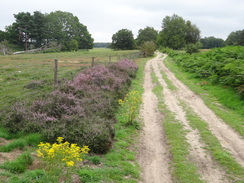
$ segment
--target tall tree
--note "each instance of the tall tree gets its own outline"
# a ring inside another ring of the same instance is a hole
[[[118,33],[113,34],[112,39],[111,48],[117,50],[131,50],[135,48],[135,42],[132,31],[131,31],[127,29],[122,29],[117,32]]]
[[[9,35],[8,32],[0,30],[0,42],[5,41],[3,40],[8,40],[9,39]]]
[[[22,40],[18,39],[20,38],[18,27],[14,22],[13,24],[9,26],[5,26],[7,27],[5,28],[8,35],[8,39],[7,39],[9,42],[17,47],[19,47],[21,49],[25,48],[23,47],[23,43]]]
[[[33,21],[33,24],[31,38],[33,40],[35,47],[39,47],[43,44],[45,43],[46,36],[47,32],[46,23],[46,15],[41,13],[40,11],[35,11],[32,17]]]
[[[241,45],[240,42],[244,42],[242,39],[243,39],[242,35],[244,31],[244,30],[237,30],[239,31],[234,31],[229,34],[225,42],[226,45]]]
[[[162,24],[162,29],[159,34],[157,42],[158,45],[175,49],[183,48],[186,44],[191,43],[195,43],[199,40],[200,36],[200,31],[197,27],[196,25],[192,25],[190,21],[186,21],[181,17],[175,14],[171,15],[173,16],[167,16],[163,19]]]
[[[159,38],[158,41],[159,45],[166,47],[172,48],[173,49],[177,49],[181,48],[185,45],[186,41],[185,42],[186,29],[185,20],[181,17],[175,14],[172,16],[167,16],[163,19],[162,26],[162,30],[159,34]]]
[[[244,30],[240,33],[239,38],[237,42],[238,45],[243,46],[244,46]]]
[[[71,13],[67,12],[57,11],[55,12],[51,12],[47,17],[48,42],[49,41],[57,41],[57,42],[62,44],[64,50],[70,50],[69,46],[72,39],[77,40],[79,44],[79,48],[85,49],[89,49],[93,47],[93,40],[87,29],[84,25],[80,23],[78,18]]]
[[[76,35],[76,40],[78,41],[79,49],[92,49],[94,45],[94,40],[91,35],[88,31],[86,26],[82,24],[78,24],[78,27]]]
[[[13,23],[13,27],[12,27],[16,34],[18,34],[19,39],[24,45],[25,50],[29,49],[28,48],[28,43],[31,36],[31,34],[33,27],[33,20],[31,14],[28,12],[21,12],[17,14],[14,14],[16,21],[17,22]]]
[[[81,49],[89,49],[93,48],[93,39],[88,31],[86,26],[80,23],[78,18],[71,13],[67,12],[58,11],[47,14],[43,14],[39,11],[35,11],[32,16],[29,12],[22,12],[15,15],[14,16],[16,20],[11,26],[6,27],[6,31],[8,36],[8,39],[10,43],[24,47],[26,50],[31,44],[35,47],[39,47],[44,44],[53,41],[62,45],[63,50],[69,50],[74,49],[72,45],[74,45],[74,40],[78,41],[78,47]],[[2,32],[0,36],[1,39]]]
[[[153,41],[155,44],[157,39],[158,33],[159,32],[152,27],[147,27],[143,29],[141,29],[138,31],[138,35],[136,41],[137,46],[141,46],[144,42]]]
[[[224,40],[220,38],[216,38],[212,36],[211,37],[207,37],[200,39],[200,41],[202,44],[202,48],[207,49],[221,47],[225,46],[224,45]]]
[[[185,40],[186,38],[186,44],[193,43],[197,43],[195,42],[199,41],[200,37],[200,31],[196,25],[191,23],[189,20],[186,23],[186,35]]]

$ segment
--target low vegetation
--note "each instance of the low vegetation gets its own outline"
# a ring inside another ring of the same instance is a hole
[[[169,49],[164,49],[161,51],[168,53],[170,57],[171,57],[177,62],[175,63],[184,69],[182,70],[193,73],[193,77],[206,79],[210,82],[214,84],[220,84],[226,87],[232,87],[236,89],[240,97],[244,98],[244,91],[243,87],[244,79],[244,47],[238,46],[228,46],[230,47],[219,48],[213,49],[207,52],[196,54],[191,55],[180,52],[173,51]]]
[[[2,120],[5,128],[0,128],[0,137],[9,140],[8,143],[1,143],[0,152],[6,153],[18,150],[24,151],[14,160],[1,163],[0,181],[11,183],[53,182],[67,182],[75,179],[85,182],[126,182],[135,183],[140,181],[140,169],[136,161],[136,151],[134,145],[139,134],[140,124],[138,118],[139,108],[143,91],[142,85],[144,68],[147,58],[138,63],[138,68],[135,63],[125,59],[107,66],[101,65],[85,69],[70,80],[62,82],[54,91],[30,102],[19,102],[11,108]],[[151,75],[155,85],[154,91],[159,100],[159,109],[164,115],[164,127],[172,157],[172,171],[174,179],[181,183],[190,180],[194,182],[202,182],[198,174],[196,166],[188,160],[189,146],[185,141],[186,132],[171,112],[167,110],[163,100],[162,92],[163,88],[157,84],[158,80],[155,75]],[[215,93],[226,93],[222,98],[236,98],[238,89],[236,85],[222,83],[224,81],[217,72],[216,74],[219,78],[215,81],[208,77],[201,77],[194,70],[199,69],[192,62],[189,70],[183,66],[191,63],[186,59],[201,58],[208,58],[209,65],[212,60],[202,53],[190,55],[183,53],[178,53],[166,50],[175,60],[168,58],[165,62],[172,70],[178,73],[184,82],[189,82],[191,87],[199,88],[194,91],[204,94],[208,92],[210,99],[214,90],[209,88],[218,87]],[[53,144],[63,144],[67,142],[76,143],[80,147],[87,145],[91,150],[89,155],[82,155],[82,163],[77,159],[62,162],[67,168],[49,172],[45,164],[35,164],[43,159],[39,152],[39,160],[36,154],[37,149],[45,146],[46,141],[52,144],[46,155],[51,155]],[[209,131],[208,126],[186,108],[186,113],[192,127],[198,129],[203,140],[208,145],[208,149],[216,159],[228,172],[232,180],[239,181],[242,177],[243,170],[219,144],[217,140]],[[231,104],[233,111],[226,109],[216,110],[219,116],[224,115],[224,110],[228,110],[228,115],[222,118],[243,135],[243,125],[240,121],[242,112],[241,108],[243,104],[240,96],[237,101]],[[228,52],[223,49],[215,49],[207,55],[218,57],[217,52]],[[161,73],[172,91],[176,89],[164,73]],[[241,66],[243,58],[238,54],[230,59],[239,61]],[[60,176],[60,172],[67,173],[68,177]],[[226,73],[232,73],[226,77],[234,76],[231,70]],[[214,103],[214,99],[207,104],[211,107],[210,103]],[[183,77],[180,68],[185,71]],[[226,120],[227,117],[231,114],[231,119]],[[230,54],[236,55],[233,49]],[[55,143],[57,136],[59,141]]]
[[[124,59],[116,63],[107,66],[101,65],[86,69],[80,73],[71,81],[65,82],[49,94],[36,100],[30,104],[27,104],[22,102],[16,103],[6,115],[3,126],[11,132],[14,133],[20,132],[25,133],[30,133],[37,132],[41,133],[46,140],[52,142],[56,137],[61,136],[65,138],[65,140],[82,145],[88,145],[92,152],[101,153],[105,153],[110,149],[114,135],[114,130],[113,126],[115,122],[114,115],[118,105],[117,100],[123,97],[126,93],[131,83],[131,79],[136,76],[137,67],[136,64],[128,60]]]
[[[200,96],[208,106],[211,109],[221,118],[241,135],[244,136],[244,130],[243,123],[244,119],[243,114],[244,103],[243,101],[234,88],[224,86],[220,84],[213,84],[208,80],[204,78],[196,78],[194,73],[190,73],[185,71],[181,66],[177,66],[176,62],[171,58],[169,57],[164,60],[165,65],[174,73],[176,77],[186,84],[189,88]]]
[[[113,147],[109,152],[104,155],[96,155],[92,153],[83,157],[83,163],[78,165],[75,169],[71,168],[69,172],[73,180],[75,179],[80,180],[83,182],[99,182],[103,181],[112,182],[138,182],[139,176],[139,168],[135,161],[136,152],[132,150],[131,144],[135,143],[133,136],[136,137],[138,133],[139,122],[133,122],[133,124],[128,123],[128,118],[124,118],[124,114],[126,113],[128,105],[126,99],[130,101],[130,97],[123,97],[120,92],[117,96],[116,102],[119,107],[118,100],[119,99],[126,102],[115,110],[114,119],[117,119],[118,123],[113,123],[114,129],[114,142]],[[22,134],[18,134],[14,135],[9,133],[6,129],[0,128],[0,137],[8,139],[13,142],[21,142],[19,144],[7,151],[14,154],[15,149],[17,150],[21,146],[22,151],[31,152],[32,162],[23,163],[23,167],[18,169],[13,166],[16,171],[9,170],[9,165],[4,163],[0,165],[2,170],[0,174],[0,180],[4,182],[17,183],[23,182],[27,183],[40,182],[46,182],[50,181],[52,182],[69,181],[65,176],[60,176],[59,171],[55,172],[48,172],[46,166],[38,163],[36,155],[33,151],[37,150],[37,146],[40,142],[45,142],[45,139],[41,138],[40,134],[32,134],[25,136]],[[130,69],[126,69],[125,63],[130,63],[126,59],[124,64],[118,63],[118,65],[111,64],[109,67],[113,68],[115,73],[123,73],[123,70],[129,74],[123,74],[123,77],[127,78],[127,84],[131,83],[130,90],[132,92],[124,91],[129,94],[126,96],[138,96],[138,102],[140,102],[140,96],[143,91],[141,84],[143,81],[143,77],[144,65],[147,59],[141,61],[137,73],[137,77],[132,80],[128,80],[128,75],[135,77],[134,67]],[[133,120],[136,120],[139,112],[138,105],[136,105],[136,108],[133,108]],[[9,140],[5,145],[1,145],[2,149],[12,143]],[[42,148],[45,143],[41,143]],[[108,83],[112,84],[110,79]],[[23,140],[24,146],[21,145]],[[97,77],[103,75],[96,75]],[[100,84],[103,85],[104,81]],[[14,162],[13,160],[8,162]],[[20,175],[19,172],[23,172]],[[103,69],[108,68],[102,67]],[[132,63],[133,66],[136,66]],[[103,80],[99,80],[99,82]]]
[[[80,50],[76,52],[69,52],[29,54],[9,55],[0,55],[0,112],[11,107],[8,107],[17,101],[22,100],[32,100],[46,93],[49,93],[54,90],[54,59],[57,58],[58,62],[57,83],[61,83],[67,80],[73,79],[75,76],[77,74],[86,68],[91,67],[92,63],[92,59],[94,56],[94,61],[93,65],[97,65],[101,64],[108,65],[109,63],[113,63],[124,58],[131,60],[135,60],[139,55],[139,50],[125,51],[114,51],[110,49],[96,49],[84,51]]]

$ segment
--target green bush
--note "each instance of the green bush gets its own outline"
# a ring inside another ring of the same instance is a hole
[[[187,44],[184,49],[185,49],[186,53],[192,54],[195,53],[199,52],[199,50],[201,47],[202,46],[201,43],[197,42],[198,43],[193,43],[195,44],[191,43]]]
[[[199,53],[190,55],[188,54],[178,53],[174,51],[170,51],[169,55],[175,60],[178,65],[182,67],[185,71],[189,72],[194,73],[195,77],[204,78],[210,81],[215,84],[220,84],[231,87],[235,88],[240,96],[244,97],[243,87],[244,79],[244,47],[238,46],[229,46],[222,48],[216,48],[204,53]]]
[[[140,50],[143,54],[145,57],[150,56],[152,56],[156,50],[157,49],[157,45],[152,41],[148,41],[144,42],[140,47]]]

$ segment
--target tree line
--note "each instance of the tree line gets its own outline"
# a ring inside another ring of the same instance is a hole
[[[150,48],[163,47],[167,47],[175,50],[184,48],[188,53],[192,53],[197,51],[200,48],[208,49],[212,48],[221,47],[232,45],[239,45],[244,46],[244,30],[237,31],[231,32],[226,40],[220,38],[216,38],[212,36],[203,38],[201,38],[200,34],[201,32],[199,28],[189,20],[185,20],[181,17],[175,14],[171,16],[166,16],[162,21],[162,27],[161,25],[162,30],[158,32],[154,28],[148,27],[139,30],[137,38],[134,41],[132,31],[125,29],[120,30],[112,36],[112,41],[111,48],[116,49],[131,49],[136,47],[146,51]]]
[[[21,12],[17,14],[14,14],[15,22],[11,25],[6,27],[6,31],[0,31],[0,41],[7,40],[9,43],[14,45],[21,49],[25,49],[38,48],[44,45],[51,44],[55,44],[60,46],[60,50],[65,51],[75,50],[82,49],[89,49],[93,48],[93,39],[88,31],[86,26],[79,22],[79,19],[71,13],[67,12],[58,11],[52,12],[49,14],[44,14],[39,11],[35,11],[33,14],[26,12]]]
[[[86,26],[80,23],[78,18],[71,13],[59,11],[52,12],[49,14],[43,14],[36,10],[33,14],[26,12],[22,12],[14,15],[16,21],[11,25],[6,27],[6,31],[0,31],[0,47],[3,45],[11,44],[23,49],[37,48],[43,45],[51,44],[59,47],[61,51],[66,51],[82,49],[89,49],[93,48],[94,44],[94,40],[88,31]],[[105,45],[115,50],[122,50],[141,49],[144,54],[147,55],[153,54],[157,47],[166,47],[177,50],[178,49],[184,49],[189,53],[195,52],[200,48],[206,48],[206,49],[231,45],[244,45],[244,30],[240,30],[231,32],[226,40],[220,38],[210,37],[201,38],[200,34],[201,32],[199,28],[189,20],[185,20],[180,16],[174,14],[171,16],[166,16],[162,21],[161,31],[156,30],[152,27],[148,27],[139,30],[137,38],[135,38],[131,30],[125,29],[121,29],[112,35],[112,44],[101,44],[95,45],[96,46],[100,47]]]

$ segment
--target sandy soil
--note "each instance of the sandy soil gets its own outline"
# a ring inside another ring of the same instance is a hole
[[[219,118],[217,117],[213,111],[206,106],[201,98],[193,92],[185,85],[175,77],[173,73],[168,69],[166,67],[163,63],[164,62],[159,62],[160,67],[167,75],[167,76],[173,83],[177,88],[178,89],[177,96],[179,98],[188,104],[189,107],[203,120],[209,125],[210,129],[212,132],[218,139],[223,147],[227,149],[232,155],[238,163],[244,166],[244,139],[230,127]]]
[[[143,99],[143,105],[141,111],[141,116],[144,122],[144,126],[141,134],[139,158],[139,162],[142,168],[142,174],[143,182],[148,183],[172,183],[169,167],[170,160],[169,153],[167,149],[167,145],[164,134],[160,118],[160,115],[157,109],[157,97],[153,94],[152,89],[153,89],[153,85],[150,74],[151,74],[151,64],[154,59],[147,62],[145,70],[144,90]]]
[[[15,150],[14,150],[10,152],[0,152],[0,164],[1,164],[7,161],[11,161],[15,159],[24,152],[22,151],[17,149]],[[8,140],[7,140],[3,138],[0,138],[0,146],[2,146],[7,144],[12,141]]]
[[[164,89],[163,88],[164,101],[170,111],[175,114],[175,118],[182,123],[187,132],[186,138],[190,147],[189,152],[189,156],[191,160],[197,167],[202,179],[207,182],[212,183],[226,183],[231,182],[226,178],[226,173],[213,159],[205,149],[206,145],[202,142],[198,131],[191,128],[187,120],[185,112],[180,103],[180,101],[184,101],[190,109],[194,111],[197,115],[207,123],[208,123],[212,132],[219,140],[222,146],[228,150],[236,160],[239,163],[243,166],[244,141],[240,136],[214,114],[204,103],[201,98],[195,94],[186,86],[182,82],[178,80],[170,70],[166,68],[162,61],[166,56],[162,54],[158,53],[157,57],[147,62],[145,70],[145,76],[144,87],[145,91],[143,97],[143,106],[141,112],[141,117],[143,118],[144,124],[141,136],[141,140],[139,158],[139,162],[142,168],[142,182],[149,183],[165,182],[170,183],[172,179],[169,166],[170,162],[170,155],[167,146],[167,142],[162,125],[163,119],[160,115],[157,108],[157,97],[152,93],[153,85],[150,75],[153,71],[155,73]],[[169,79],[175,86],[178,90],[174,91],[168,89],[167,83],[162,79],[161,70],[165,73]]]

